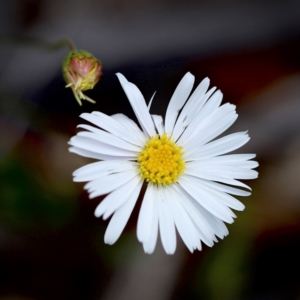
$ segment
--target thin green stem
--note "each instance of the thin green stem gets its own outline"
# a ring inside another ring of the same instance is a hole
[[[53,42],[46,41],[42,39],[20,35],[14,34],[2,34],[4,35],[0,35],[0,45],[19,47],[23,46],[24,47],[29,47],[40,48],[47,51],[56,51],[63,48],[67,47],[70,51],[75,51],[76,49],[75,45],[71,39],[67,37]]]

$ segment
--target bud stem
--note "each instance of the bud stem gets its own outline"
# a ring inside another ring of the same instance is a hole
[[[17,46],[17,47],[21,46],[30,47],[41,48],[45,50],[52,51],[54,51],[67,47],[72,51],[76,51],[76,48],[74,44],[71,39],[67,37],[53,42],[49,42],[42,39],[16,34],[1,34],[0,37],[0,43],[6,45]]]

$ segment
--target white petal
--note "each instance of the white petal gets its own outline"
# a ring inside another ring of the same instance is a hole
[[[125,82],[123,78],[120,75],[120,73],[117,73],[117,75],[125,92],[130,103],[139,122],[144,132],[148,134],[149,137],[154,136],[156,135],[154,125],[147,107],[143,96],[137,87],[133,84],[129,82]]]
[[[247,162],[251,159],[256,157],[256,155],[254,154],[228,154],[230,155],[217,156],[215,157],[205,158],[205,161],[215,162],[226,163],[238,163]],[[254,164],[254,162],[256,163],[258,162],[252,161]]]
[[[213,122],[209,125],[206,124],[206,127],[202,130],[206,133],[202,134],[203,132],[200,133],[201,137],[201,139],[199,135],[192,140],[190,142],[188,147],[186,148],[190,147],[192,151],[190,152],[194,152],[196,149],[196,147],[199,148],[199,146],[203,145],[219,136],[220,135],[230,127],[231,127],[233,123],[237,120],[238,116],[235,112],[232,112],[222,118],[219,119],[218,122]],[[210,126],[211,125],[212,125],[208,133],[208,131],[207,131]]]
[[[133,158],[137,158],[137,152],[126,150],[109,145],[95,140],[85,136],[88,132],[80,132],[75,136],[70,139],[69,144],[74,147],[94,152],[101,154],[115,156],[125,156]]]
[[[235,111],[235,106],[229,104],[228,106],[225,104],[218,109],[205,119],[195,130],[190,136],[188,140],[185,143],[185,147],[187,154],[197,151],[200,146],[207,143],[221,134],[231,126],[236,120],[238,116]],[[220,110],[224,107],[223,111]]]
[[[235,167],[249,169],[257,168],[258,164],[256,161],[228,161],[228,159],[224,156],[225,157],[219,156],[221,157],[208,158],[204,160],[199,161],[195,161],[196,164],[200,164],[199,163],[203,166],[207,166],[212,168],[225,167]]]
[[[94,152],[89,150],[85,150],[80,148],[75,147],[71,147],[67,150],[69,150],[69,152],[77,154],[81,156],[90,158],[94,159],[103,160],[129,160],[134,158],[127,156],[120,156],[106,155]]]
[[[192,74],[188,72],[182,79],[178,85],[169,103],[166,114],[165,121],[165,130],[168,135],[172,135],[173,129],[179,112],[183,106],[187,99],[193,87],[194,82],[195,78]]]
[[[245,144],[250,140],[250,138],[247,133],[248,132],[237,132],[239,133],[235,133],[228,135],[216,140],[209,143],[198,148],[198,150],[191,154],[190,155],[184,154],[184,159],[187,160],[203,160],[210,157],[214,157],[215,156],[224,154],[235,150],[239,148]]]
[[[222,101],[223,97],[223,95],[221,91],[219,90],[217,90],[210,98],[205,104],[201,110],[200,114],[198,116],[199,119],[208,117],[208,116],[216,110],[220,105]],[[202,114],[202,118],[201,116]]]
[[[128,82],[128,81],[124,75],[120,73],[116,73],[117,76],[121,84],[121,85]]]
[[[251,191],[252,189],[247,185],[237,180],[229,178],[221,178],[221,180],[219,180],[215,178],[216,179],[209,179],[212,180],[220,182],[227,184],[236,186],[243,187],[250,190]],[[205,179],[207,179],[206,177]]]
[[[149,254],[153,253],[154,250],[156,245],[158,232],[158,214],[157,197],[154,196],[153,201],[153,212],[151,221],[149,218],[149,223],[148,225],[150,229],[150,235],[146,242],[145,240],[143,243],[143,246],[145,253]],[[153,186],[154,194],[157,193],[157,188]]]
[[[214,234],[218,237],[222,239],[225,236],[229,234],[229,232],[226,226],[223,222],[223,221],[218,218],[209,212],[200,205],[195,199],[191,198],[191,203],[193,204],[196,209],[196,211],[199,215],[199,218],[201,215],[201,218],[205,220]]]
[[[175,224],[180,235],[182,239],[188,248],[192,253],[194,249],[202,250],[201,249],[201,244],[200,239],[198,236],[195,226],[191,220],[190,216],[187,213],[185,209],[181,204],[180,199],[179,201],[180,195],[174,188],[172,190],[170,187],[169,191],[171,195],[170,196],[172,199],[172,204],[171,208],[173,212]]]
[[[84,136],[102,142],[102,143],[111,145],[115,147],[124,149],[135,152],[138,152],[142,150],[141,146],[136,146],[138,145],[131,144],[109,133],[91,126],[87,125],[80,125],[76,127],[85,129],[90,131],[91,132],[82,131],[84,132],[80,132],[76,135],[80,136]]]
[[[88,164],[75,170],[72,175],[75,176],[83,176],[93,174],[97,172],[102,175],[103,174],[107,172],[110,173],[114,173],[126,170],[127,166],[129,168],[132,166],[137,166],[137,163],[135,162],[120,160],[115,160],[111,161],[107,160],[108,161],[100,161]]]
[[[207,210],[214,215],[220,219],[228,223],[233,223],[233,217],[235,217],[234,213],[223,203],[216,198],[214,194],[202,185],[200,180],[194,177],[184,174],[179,177],[178,181],[185,191],[189,193],[195,200]]]
[[[185,191],[179,185],[179,190],[181,190],[183,194],[183,197],[187,198],[190,201],[182,201],[190,215],[198,226],[199,231],[202,230],[205,235],[202,234],[201,238],[208,246],[212,246],[214,241],[216,241],[214,235],[218,236],[218,237],[222,238],[228,234],[228,230],[224,223],[218,218],[205,209],[193,198]],[[205,238],[203,240],[202,236]],[[207,237],[209,239],[207,242]]]
[[[132,190],[135,191],[139,186],[139,192],[141,189],[141,183],[143,182],[139,176],[136,176],[130,181],[126,184],[123,186],[126,186],[126,190],[120,191],[119,192],[119,196],[117,196],[111,197],[110,203],[111,201],[111,203],[103,215],[103,220],[105,220],[109,218],[124,202],[129,200],[125,200],[123,199],[128,199],[128,194],[130,199],[130,194]],[[112,192],[112,193],[107,196],[107,197],[114,193],[115,191]]]
[[[223,183],[236,186],[243,187],[248,189],[251,190],[251,188],[245,184],[241,182],[231,178],[227,178],[223,177],[218,174],[213,174],[215,175],[210,174],[206,174],[202,173],[198,175],[200,176],[195,176],[197,177],[203,179],[220,182]],[[185,169],[185,174],[191,175],[194,176],[196,175],[194,174],[188,174]]]
[[[148,184],[148,186],[144,196],[139,214],[138,218],[137,229],[137,237],[140,242],[144,242],[148,240],[150,236],[151,230],[151,223],[153,219],[154,201],[157,201],[154,197],[154,187],[152,184]]]
[[[229,234],[229,232],[226,226],[223,221],[211,214],[207,211],[201,207],[201,205],[194,200],[193,204],[200,210],[202,209],[202,215],[205,215],[205,217],[207,221],[210,225],[212,230],[216,236],[222,239]]]
[[[111,174],[105,177],[88,182],[84,187],[90,193],[89,198],[91,199],[95,197],[107,194],[130,181],[130,180],[134,177],[139,173],[135,170],[131,170],[129,171],[113,174]]]
[[[202,114],[202,112],[201,112],[206,103],[206,102],[214,93],[216,89],[216,87],[212,87],[212,88],[208,90],[205,94],[203,98],[204,98],[204,105],[200,106],[195,109],[194,116],[199,115],[197,114]],[[192,120],[194,117],[190,120],[192,121]]]
[[[235,160],[229,156],[232,156],[230,155],[225,156],[213,157],[202,160],[191,161],[187,163],[188,166],[194,168],[199,168],[199,166],[204,169],[208,168],[216,170],[222,168],[237,169],[235,168],[242,169],[252,169],[257,167],[258,165],[259,164],[255,161],[249,160],[245,161],[241,160]]]
[[[178,198],[181,204],[185,209],[193,222],[196,225],[199,239],[200,239],[207,245],[211,247],[214,243],[214,232],[213,228],[215,227],[211,223],[211,217],[207,217],[212,215],[206,210],[179,185],[173,185],[175,189],[181,197]]]
[[[136,203],[142,184],[142,183],[141,179],[139,184],[135,189],[127,201],[120,207],[117,210],[114,214],[110,221],[105,233],[104,240],[105,243],[110,245],[115,243],[120,236],[126,225],[134,207]]]
[[[222,190],[226,189],[226,186],[214,182],[210,182],[203,180],[201,180],[201,184],[206,187],[213,197],[214,197],[223,203],[227,206],[233,209],[240,211],[244,210],[245,207],[244,204],[237,200],[237,199],[226,193]],[[231,190],[234,194],[239,193],[243,195],[241,196],[248,196],[250,193],[240,190],[228,187],[227,191]]]
[[[174,254],[174,253],[176,249],[176,235],[174,223],[174,218],[171,209],[171,200],[165,192],[166,187],[164,188],[158,188],[158,202],[157,200],[158,207],[159,225],[160,233],[162,244],[167,254]]]
[[[113,173],[116,173],[128,170],[132,170],[137,169],[137,163],[135,162],[119,160],[115,160],[113,161],[101,161],[92,163],[84,166],[80,168],[73,172],[74,179],[73,180],[77,182],[81,182],[94,180],[101,177],[106,176]]]
[[[148,104],[147,109],[148,107],[148,111],[150,111],[150,107],[151,109],[152,102],[156,93],[155,91],[151,98],[149,103]]]
[[[111,192],[97,207],[95,211],[95,217],[99,217],[103,215],[103,219],[106,220],[112,214],[122,205],[126,202],[132,193],[137,187],[140,182],[140,176],[138,175],[132,179],[128,182],[127,183]]]
[[[218,89],[212,96],[205,104],[202,108],[198,113],[196,117],[200,122],[202,122],[210,116],[213,112],[217,110],[218,106],[219,107],[223,97],[223,95]],[[190,136],[193,132],[190,131]],[[188,139],[189,138],[185,139],[188,140]],[[205,124],[204,122],[203,125]]]
[[[163,124],[163,120],[161,116],[157,115],[151,115],[154,122],[156,128],[159,135],[163,135],[165,132],[164,126]]]
[[[192,94],[187,102],[183,108],[176,122],[173,133],[173,139],[176,141],[182,133],[185,128],[189,125],[193,118],[202,107],[207,99],[205,96],[205,94],[209,85],[210,80],[208,78],[204,78],[201,82],[196,89]]]
[[[142,146],[142,144],[135,134],[134,134],[112,118],[100,112],[92,112],[91,114],[87,113],[81,113],[80,117],[105,130],[118,137],[130,143],[140,146]]]
[[[204,121],[207,117],[211,115],[219,106],[222,100],[223,96],[223,95],[218,89],[213,95],[205,104],[201,109],[196,116],[196,119],[200,122]],[[186,134],[187,135],[191,136],[193,133],[191,129],[190,128]],[[207,99],[207,95],[205,95],[205,99]],[[188,140],[188,137],[186,137],[186,140]],[[195,124],[191,126],[193,126],[196,124],[194,123]]]
[[[186,166],[185,173],[194,176],[204,178],[202,177],[204,174],[221,176],[226,178],[241,179],[253,179],[257,178],[258,174],[258,172],[254,170],[251,170],[243,168],[236,166],[216,164],[207,164],[203,163],[200,161],[196,161],[186,164]]]
[[[142,144],[140,145],[143,145],[147,140],[147,138],[143,131],[140,130],[136,123],[125,115],[123,114],[116,114],[111,116],[111,118],[112,118],[121,124],[124,128],[128,130],[139,139]]]
[[[208,134],[211,132],[212,128],[217,127],[221,123],[222,126],[228,115],[235,116],[235,105],[227,103],[220,107],[208,116],[201,116],[201,110],[186,129],[180,138],[178,142],[182,143],[186,146],[187,142],[195,140],[198,136],[202,137],[202,134],[206,134],[209,130]],[[225,131],[226,129],[222,130]]]
[[[222,184],[208,180],[203,179],[202,181],[206,183],[205,184],[219,191],[227,193],[234,195],[241,196],[247,196],[251,195],[251,193],[240,189],[234,188],[230,186]]]

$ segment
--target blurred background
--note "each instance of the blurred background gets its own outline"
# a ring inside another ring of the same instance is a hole
[[[300,299],[300,183],[300,0],[247,0],[243,1],[231,0],[129,0],[125,1],[103,0],[0,0],[0,254],[0,300],[73,299],[124,299],[135,300],[202,299],[289,300]],[[77,132],[76,125],[81,122],[78,114],[98,110],[110,115],[121,112],[135,119],[131,108],[114,73],[120,72],[139,87],[148,102],[157,91],[152,107],[152,113],[163,114],[177,84],[188,70],[195,75],[197,84],[208,75],[212,84],[222,90],[225,102],[237,103],[238,121],[228,132],[248,130],[252,140],[240,152],[257,154],[259,178],[248,183],[253,189],[252,196],[241,199],[246,206],[245,212],[238,212],[236,222],[228,226],[230,235],[211,248],[204,246],[203,251],[190,254],[179,238],[175,255],[169,256],[165,254],[159,241],[154,255],[146,255],[136,238],[137,207],[118,242],[112,246],[104,245],[103,238],[107,222],[94,217],[93,211],[101,199],[89,200],[82,184],[72,182],[72,172],[77,168],[92,161],[68,152],[68,140]],[[57,40],[67,36],[71,37],[78,48],[90,51],[103,62],[103,78],[94,89],[85,93],[98,102],[94,104],[84,101],[82,108],[78,105],[70,89],[66,89],[61,72],[61,64],[69,49],[52,46]]]

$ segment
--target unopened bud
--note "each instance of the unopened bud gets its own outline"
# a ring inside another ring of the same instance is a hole
[[[68,54],[63,63],[63,75],[65,80],[67,84],[66,87],[70,87],[72,90],[76,99],[80,105],[82,105],[81,100],[86,100],[90,102],[95,103],[95,101],[90,98],[83,93],[83,91],[93,89],[99,80],[102,74],[102,66],[100,62],[92,55],[86,51],[81,50],[79,51],[73,51]]]

